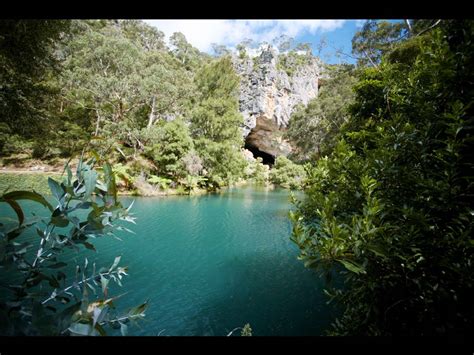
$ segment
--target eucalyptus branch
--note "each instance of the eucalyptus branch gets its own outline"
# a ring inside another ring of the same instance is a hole
[[[242,327],[238,327],[232,330],[232,331],[227,334],[227,337],[231,336],[236,330],[243,329]]]
[[[120,273],[119,272],[119,270],[114,270],[116,271],[108,271],[104,273],[99,273],[96,275],[91,276],[79,282],[75,282],[75,283],[58,292],[57,293],[55,289],[52,294],[49,298],[48,298],[41,302],[41,304],[44,304],[52,300],[57,296],[65,293],[72,288],[80,285],[101,276],[107,276]]]
[[[434,24],[427,28],[416,34],[416,36],[419,36],[434,28],[440,24],[441,20],[440,18],[439,20],[437,20]]]
[[[139,318],[143,317],[143,315],[141,314],[137,314],[133,315],[130,315],[124,316],[110,320],[105,321],[98,323],[101,325],[105,325],[103,324],[109,323],[118,322],[130,319]]]

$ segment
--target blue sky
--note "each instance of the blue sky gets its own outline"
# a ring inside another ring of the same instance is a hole
[[[364,21],[356,20],[349,20],[344,22],[343,26],[332,31],[328,31],[323,33],[311,34],[306,33],[296,38],[299,41],[312,43],[313,53],[318,56],[317,50],[318,44],[323,38],[325,40],[326,44],[320,54],[320,55],[324,62],[334,64],[343,62],[353,64],[355,64],[356,60],[348,56],[342,55],[336,55],[337,49],[344,53],[351,55],[352,48],[352,44],[351,42],[354,35],[360,28]]]
[[[308,42],[313,44],[313,51],[317,55],[317,44],[324,38],[327,44],[321,54],[321,58],[327,63],[338,63],[343,62],[354,63],[354,59],[343,55],[339,58],[335,55],[336,49],[341,49],[348,54],[351,54],[351,40],[356,31],[362,26],[364,20],[144,20],[165,33],[167,40],[173,32],[182,32],[190,43],[202,51],[212,54],[212,43],[222,44],[232,48],[244,39],[249,38],[257,42],[265,41],[270,42],[274,38],[284,34],[294,38],[296,42]]]

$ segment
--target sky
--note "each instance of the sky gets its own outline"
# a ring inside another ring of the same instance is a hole
[[[270,42],[275,38],[284,34],[295,39],[295,42],[307,42],[312,44],[313,53],[320,56],[325,62],[333,64],[344,62],[354,64],[355,60],[347,56],[336,56],[336,49],[340,49],[347,54],[351,55],[351,41],[354,34],[363,24],[365,20],[144,20],[149,24],[164,32],[167,40],[172,33],[181,31],[193,46],[206,53],[213,54],[211,43],[215,43],[233,48],[243,40],[249,38],[258,43],[265,41]],[[326,43],[323,50],[318,53],[318,45],[323,38]]]

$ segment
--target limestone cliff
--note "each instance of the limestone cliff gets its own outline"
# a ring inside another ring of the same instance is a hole
[[[321,74],[322,63],[315,58],[311,58],[306,64],[297,66],[295,70],[290,77],[284,70],[278,68],[278,53],[270,46],[261,47],[258,56],[241,58],[233,56],[234,67],[241,78],[240,101],[240,111],[244,117],[243,135],[246,139],[246,145],[257,149],[273,156],[287,155],[292,151],[289,143],[283,139],[283,133],[288,124],[292,112],[297,104],[306,104],[318,94],[318,80]]]

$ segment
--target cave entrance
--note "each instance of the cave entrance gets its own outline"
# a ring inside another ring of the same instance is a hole
[[[246,141],[244,146],[247,150],[251,151],[254,157],[254,158],[261,157],[262,159],[262,163],[266,165],[273,166],[275,162],[275,157],[272,155],[268,153],[262,151],[255,146]]]

